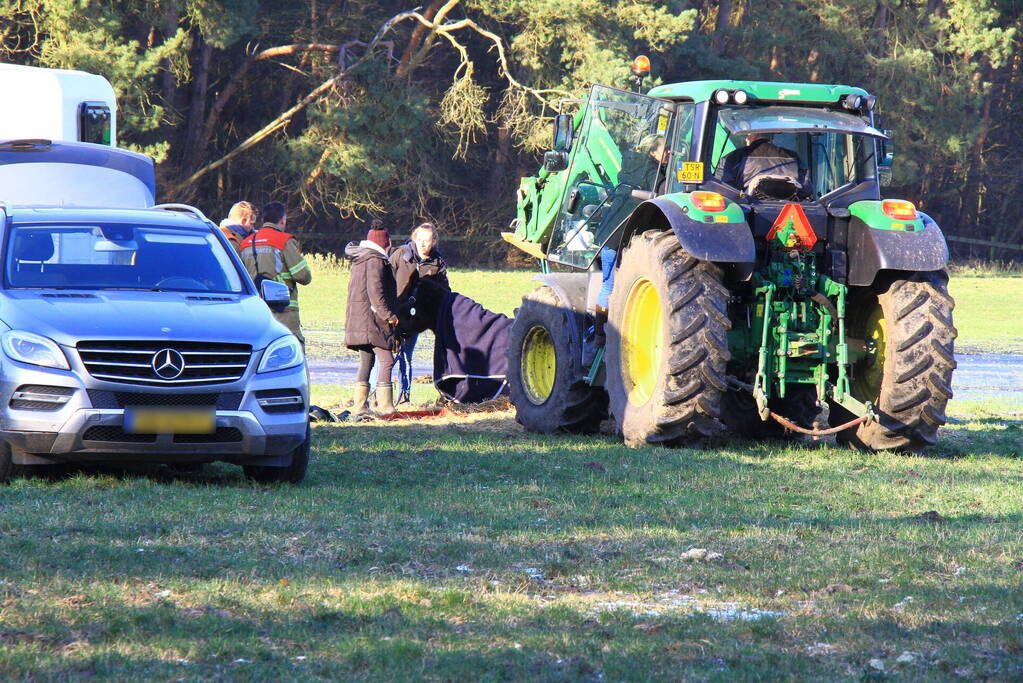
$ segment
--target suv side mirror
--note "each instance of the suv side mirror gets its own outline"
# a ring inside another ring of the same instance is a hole
[[[559,114],[554,117],[554,134],[552,148],[554,151],[566,153],[570,151],[573,140],[573,117],[569,114]]]
[[[260,282],[260,293],[262,297],[272,311],[279,312],[284,311],[290,303],[290,292],[285,284],[273,280],[265,279]]]

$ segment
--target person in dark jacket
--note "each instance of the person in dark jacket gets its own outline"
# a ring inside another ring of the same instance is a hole
[[[435,225],[427,222],[419,225],[412,231],[409,242],[393,250],[389,259],[395,276],[399,307],[409,305],[409,300],[419,281],[424,278],[450,292],[447,274],[447,265],[437,248],[438,242]],[[397,357],[399,368],[399,389],[398,404],[409,401],[412,381],[412,356],[419,336],[414,334],[407,337],[403,342]]]
[[[349,244],[345,250],[345,256],[353,261],[348,290],[345,330],[345,346],[359,352],[360,363],[356,378],[354,406],[352,414],[356,416],[365,412],[370,390],[369,380],[374,364],[378,365],[379,372],[376,390],[376,409],[380,414],[394,413],[391,376],[394,360],[392,350],[396,341],[395,330],[398,323],[395,279],[387,257],[391,244],[388,231],[380,227],[369,230],[366,240]]]
[[[750,133],[745,138],[746,146],[735,150],[721,159],[714,175],[723,182],[739,189],[750,196],[765,195],[756,198],[785,199],[802,192],[805,186],[807,170],[795,152],[775,145],[765,133]],[[769,191],[764,186],[758,194],[758,188],[764,179],[773,183]]]

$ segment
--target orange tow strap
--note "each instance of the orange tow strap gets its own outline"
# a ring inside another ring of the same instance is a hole
[[[834,434],[845,430],[865,422],[869,419],[869,416],[863,416],[852,420],[842,425],[823,430],[803,428],[784,417],[771,411],[770,416],[780,424],[789,430],[816,437]]]

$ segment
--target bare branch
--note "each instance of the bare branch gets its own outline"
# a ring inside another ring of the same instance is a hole
[[[572,97],[572,93],[556,89],[534,89],[524,85],[511,75],[503,40],[497,35],[481,27],[469,18],[443,23],[444,17],[458,4],[459,0],[448,0],[432,20],[415,11],[408,11],[397,14],[383,24],[368,44],[362,56],[347,66],[339,60],[336,73],[311,91],[294,105],[265,126],[251,135],[221,158],[199,169],[171,189],[172,194],[181,193],[207,174],[249,149],[287,125],[296,114],[331,90],[334,86],[369,59],[386,34],[403,21],[414,20],[430,32],[420,51],[427,49],[427,43],[438,36],[443,37],[459,53],[460,63],[454,75],[455,86],[461,81],[469,84],[474,69],[466,47],[453,35],[460,30],[469,29],[489,40],[497,53],[499,72],[511,86],[533,97],[546,107],[549,103],[546,95]],[[342,47],[309,43],[269,48],[254,55],[241,66],[227,87],[231,87],[253,62],[269,57],[311,50],[340,51]],[[214,106],[218,116],[227,100],[222,92]],[[208,120],[207,129],[212,135],[212,126]]]
[[[407,12],[396,15],[383,24],[369,44],[365,53],[350,66],[346,68],[341,64],[335,75],[323,82],[304,97],[296,104],[242,142],[234,149],[219,159],[197,170],[187,178],[173,187],[170,193],[177,194],[188,188],[204,176],[260,142],[278,130],[286,126],[297,113],[326,93],[337,83],[347,77],[350,72],[358,67],[372,55],[373,50],[385,34],[397,24],[411,17],[415,12]]]
[[[395,73],[398,78],[404,78],[412,73],[419,63],[413,61],[413,56],[418,57],[419,50],[428,29],[424,24],[418,24],[413,31],[410,37],[408,45],[402,55]],[[423,14],[425,18],[432,21],[443,4],[445,0],[434,0]]]

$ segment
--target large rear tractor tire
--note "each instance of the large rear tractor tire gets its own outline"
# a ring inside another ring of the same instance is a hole
[[[726,390],[726,364],[730,357],[726,336],[731,323],[726,315],[728,295],[719,266],[698,260],[683,250],[673,232],[650,230],[633,238],[624,252],[610,300],[610,324],[607,332],[606,383],[612,411],[627,445],[636,447],[648,444],[677,445],[694,436],[709,436],[721,432],[720,414],[722,398]]]
[[[872,402],[880,418],[878,422],[865,423],[840,433],[838,440],[860,450],[883,450],[914,451],[937,443],[937,429],[946,423],[945,407],[952,395],[951,382],[956,363],[954,356],[954,340],[957,334],[952,315],[954,301],[947,291],[948,275],[943,271],[930,273],[915,273],[893,281],[877,293],[866,289],[852,300],[849,337],[866,340],[869,356],[852,367],[851,394],[859,400]],[[849,412],[832,403],[830,411],[832,426],[853,419]]]
[[[561,431],[576,433],[590,433],[598,431],[601,421],[607,417],[607,395],[602,389],[588,386],[583,373],[580,343],[570,326],[576,324],[572,317],[578,315],[549,287],[541,287],[525,297],[516,315],[510,334],[507,376],[510,398],[516,409],[516,418],[528,431],[542,433]]]

